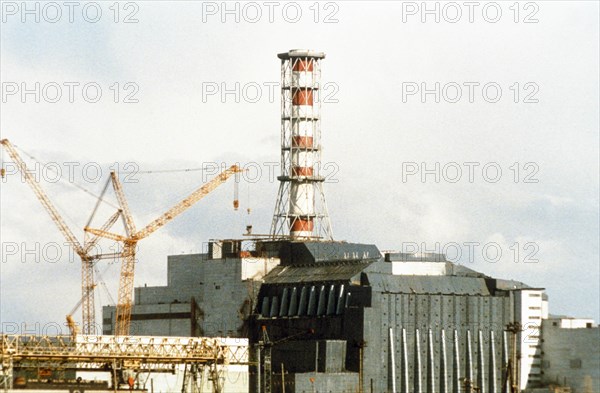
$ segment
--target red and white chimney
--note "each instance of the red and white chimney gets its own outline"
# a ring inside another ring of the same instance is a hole
[[[318,174],[321,165],[320,120],[321,101],[320,96],[320,61],[325,57],[324,53],[307,50],[292,50],[278,55],[281,61],[281,174],[278,178],[280,185],[271,231],[272,237],[289,237],[293,239],[313,239],[332,240],[332,233],[322,188],[323,178]]]

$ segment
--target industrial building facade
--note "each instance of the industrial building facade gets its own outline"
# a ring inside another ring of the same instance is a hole
[[[381,254],[376,246],[341,242],[258,241],[253,252],[241,251],[239,241],[214,241],[206,254],[169,256],[168,286],[136,288],[132,319],[132,333],[141,335],[200,336],[250,338],[250,352],[255,362],[264,326],[272,343],[271,380],[272,391],[295,392],[355,392],[360,383],[364,392],[507,392],[507,365],[514,347],[520,361],[511,368],[511,374],[524,390],[551,384],[563,385],[568,375],[568,386],[580,386],[572,392],[587,392],[586,386],[598,387],[599,376],[588,370],[595,365],[593,355],[583,356],[580,374],[565,374],[565,365],[554,358],[562,358],[569,341],[565,334],[581,334],[580,329],[559,334],[548,327],[548,301],[542,288],[530,288],[523,283],[492,278],[463,266],[446,261],[443,255]],[[264,391],[264,354],[260,357],[261,371],[249,366],[247,378],[250,391]],[[113,333],[115,307],[104,307],[104,332]],[[594,324],[580,340],[581,346],[586,346],[599,329]],[[516,322],[522,329],[514,335],[506,327]],[[553,366],[556,374],[549,373]]]

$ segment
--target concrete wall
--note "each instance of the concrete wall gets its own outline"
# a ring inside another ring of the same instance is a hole
[[[133,306],[132,311],[130,330],[130,335],[159,336],[191,336],[192,322],[191,303],[173,303],[171,304],[161,304],[139,305]],[[103,326],[104,334],[113,334],[116,317],[116,311],[115,307],[103,307]]]
[[[138,335],[181,335],[246,337],[244,321],[254,307],[254,303],[263,275],[277,265],[279,260],[275,258],[235,258],[209,259],[207,254],[169,255],[168,260],[168,286],[138,287],[134,289],[134,303],[132,311],[131,333]],[[103,334],[114,334],[115,307],[103,307]],[[197,305],[193,313],[192,298]]]
[[[142,287],[134,288],[134,305],[147,304],[165,304],[172,303],[176,301],[189,301],[190,297],[188,297],[184,300],[183,294],[175,291],[170,287],[162,286],[149,287],[146,286]]]
[[[252,289],[240,280],[241,274],[241,259],[218,259],[205,262],[204,275],[199,278],[201,295],[200,299],[201,321],[202,330],[200,334],[204,336],[219,336],[242,337],[241,331],[243,326],[243,312],[244,304],[248,299]]]
[[[543,341],[542,345],[543,355],[542,361],[543,369],[543,382],[550,384],[566,385],[571,387],[573,393],[593,393],[600,392],[600,328],[596,326],[589,328],[561,328],[561,324],[554,320],[544,320],[542,327]]]
[[[167,287],[174,289],[180,296],[189,298],[194,295],[197,301],[201,301],[201,295],[199,292],[199,286],[201,284],[205,269],[205,263],[209,261],[207,254],[189,254],[187,255],[174,255],[168,256],[168,272]]]
[[[457,376],[453,373],[454,365],[454,330],[457,334],[460,378],[467,377],[467,370],[471,370],[473,384],[480,386],[481,392],[490,393],[501,392],[504,327],[511,321],[512,315],[511,299],[507,296],[473,296],[426,294],[422,295],[408,294],[380,293],[375,292],[373,299],[373,308],[365,309],[364,328],[364,335],[366,343],[364,366],[365,378],[363,387],[369,391],[372,378],[376,392],[392,391],[392,358],[389,329],[392,328],[394,343],[395,383],[398,393],[402,391],[401,387],[404,383],[412,392],[420,375],[420,384],[422,391],[427,391],[428,384],[432,384],[436,391],[441,391],[442,368],[442,330],[444,330],[445,360],[446,365],[444,381],[448,391],[452,391],[452,385]],[[419,329],[420,370],[417,366],[416,350],[416,329]],[[467,331],[470,335],[471,362],[467,362]],[[406,335],[406,352],[403,353],[402,328]],[[492,375],[489,366],[493,361],[495,365]],[[491,344],[491,332],[494,332],[493,351]],[[403,367],[402,356],[406,356],[407,364]],[[429,340],[429,329],[431,329],[431,344]],[[405,382],[404,375],[408,377]]]
[[[301,374],[296,374],[292,376],[294,382],[293,391],[286,385],[286,391],[292,391],[298,393],[312,393],[316,392],[323,393],[353,393],[357,392],[357,388],[359,381],[358,373],[303,373]],[[279,392],[278,388],[281,384],[274,380],[274,392]],[[368,393],[370,390],[366,390]]]

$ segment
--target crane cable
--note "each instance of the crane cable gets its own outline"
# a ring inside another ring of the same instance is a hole
[[[114,208],[119,209],[119,207],[105,200],[100,196],[97,195],[80,185],[74,182],[67,182],[66,183],[75,187],[95,198],[100,202],[103,202]],[[47,168],[48,168],[52,171],[58,175],[60,175],[59,180],[65,183],[62,176],[62,173],[58,173],[50,166],[46,163],[42,162],[36,158],[32,155],[28,153],[18,146],[16,145],[12,145],[16,148],[23,154],[30,158],[32,160],[42,165]]]
[[[206,165],[205,166],[192,168],[169,169],[155,170],[150,170],[130,172],[132,174],[148,174],[169,173],[192,172],[203,171],[207,170],[209,168],[213,168],[215,166],[213,165],[210,166]],[[225,169],[225,163],[221,163],[216,167],[221,171]],[[210,163],[213,164],[219,164],[217,163]]]
[[[188,172],[193,172],[207,170],[204,166],[199,168],[192,168],[176,169],[154,170],[139,171],[131,172],[133,174],[148,174],[167,173]]]
[[[239,189],[240,175],[239,173],[235,173],[234,178],[234,189],[233,204],[234,210],[238,211],[239,205]]]
[[[250,182],[248,182],[247,185],[247,214],[250,215],[251,213],[251,208],[250,191]]]
[[[95,206],[90,216],[86,225],[86,227],[90,227],[92,221],[98,209],[100,204],[103,200],[104,195],[111,181],[111,177],[108,177],[105,185],[99,197],[96,202]]]
[[[97,282],[99,282],[105,291],[111,306],[115,305],[116,304],[112,296],[111,295],[109,290],[104,279],[103,280],[103,275],[101,275],[99,270],[97,266],[97,264],[94,265],[94,270],[98,278]],[[105,269],[103,274],[107,272],[110,267],[109,263]]]

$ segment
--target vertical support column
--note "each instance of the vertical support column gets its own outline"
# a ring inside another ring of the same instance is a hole
[[[401,370],[402,373],[401,378],[401,393],[409,393],[409,383],[408,364],[407,341],[406,336],[406,332],[405,328],[402,328],[402,341],[401,345],[402,347]]]
[[[277,55],[281,60],[281,174],[278,178],[280,185],[271,231],[273,237],[288,236],[293,239],[302,239],[315,238],[329,240],[333,238],[322,186],[324,179],[318,172],[321,164],[320,91],[320,61],[325,57],[324,53],[305,50],[294,50]]]
[[[483,334],[480,329],[478,332],[478,350],[477,373],[477,385],[478,391],[482,393],[486,393],[485,378],[484,374],[485,370],[484,359],[485,359],[483,338]]]
[[[448,393],[447,384],[448,373],[447,370],[446,345],[446,340],[445,333],[444,329],[441,330],[440,347],[440,372],[439,377],[440,381],[439,386],[440,386],[439,391],[441,393]]]
[[[13,359],[11,355],[2,358],[0,363],[2,375],[0,377],[0,386],[4,392],[12,391],[13,387],[14,374],[13,373]]]
[[[262,381],[261,369],[263,362],[262,364],[261,351],[261,345],[263,345],[259,342],[256,346],[256,355],[257,369],[256,367],[257,373],[257,393],[261,393]]]
[[[509,366],[511,366],[509,362],[509,356],[508,335],[508,331],[503,331],[502,340],[502,384],[501,393],[510,393],[510,384],[508,374],[509,376]]]
[[[389,327],[389,341],[390,345],[389,352],[390,350],[391,363],[390,367],[391,371],[391,387],[392,393],[396,393],[396,367],[394,342],[395,338],[394,335],[393,328]]]
[[[490,331],[489,359],[489,370],[488,374],[489,384],[489,390],[488,388],[489,393],[496,393],[496,381],[497,377],[496,372],[496,367],[495,344],[495,338],[494,331]]]
[[[455,393],[461,393],[462,389],[461,388],[462,383],[460,373],[460,351],[459,336],[457,331],[455,328],[454,333],[453,363],[452,392]]]
[[[435,359],[433,345],[434,345],[433,338],[433,334],[431,329],[428,330],[427,363],[427,393],[435,393]]]
[[[421,382],[422,382],[421,375],[421,359],[420,340],[420,336],[419,329],[416,329],[415,332],[414,358],[413,377],[413,393],[422,393]]]
[[[465,367],[465,376],[464,393],[472,393],[473,389],[472,390],[473,385],[472,354],[472,345],[471,334],[470,330],[467,330],[466,344]]]

